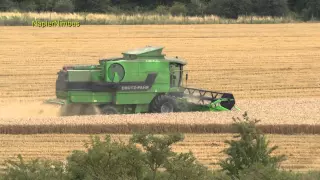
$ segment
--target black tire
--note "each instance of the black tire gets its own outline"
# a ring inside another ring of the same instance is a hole
[[[80,115],[80,113],[81,105],[79,104],[65,104],[61,107],[60,112],[60,116],[76,116]]]
[[[174,98],[170,96],[166,95],[157,95],[153,100],[150,105],[150,112],[155,113],[165,113],[176,112],[178,110],[176,102]]]
[[[231,100],[229,101],[224,101],[220,103],[221,105],[222,106],[227,109],[230,110],[234,107],[235,103],[234,96],[232,94],[226,93],[220,98],[227,98]]]
[[[80,115],[94,115],[98,114],[98,113],[95,106],[91,104],[85,104],[81,106],[80,111]]]
[[[94,105],[88,104],[66,104],[62,106],[60,110],[60,116],[73,116],[90,115],[95,115],[100,113],[96,110],[96,109]]]
[[[107,115],[112,114],[119,114],[118,110],[113,106],[107,105],[102,107],[101,108],[100,110],[101,114]]]

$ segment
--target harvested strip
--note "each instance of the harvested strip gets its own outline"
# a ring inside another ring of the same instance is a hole
[[[11,116],[7,115],[2,118],[0,117],[0,125],[78,125],[99,124],[112,125],[145,124],[186,124],[190,125],[197,124],[228,124],[232,123],[232,117],[241,117],[245,110],[248,112],[250,118],[256,118],[261,120],[260,125],[284,125],[297,124],[320,125],[320,98],[315,98],[295,99],[289,98],[287,99],[276,99],[254,100],[241,100],[237,101],[237,106],[240,107],[241,111],[209,112],[193,112],[181,113],[159,114],[136,114],[106,115],[84,116],[59,117],[49,116],[39,117],[35,114],[22,117],[18,117],[20,112],[10,112]],[[52,106],[52,109],[56,110],[56,106]],[[24,105],[27,107],[30,105],[26,104]]]
[[[120,115],[113,115],[105,116],[101,115],[91,116],[55,117],[4,118],[0,118],[0,133],[9,134],[58,133],[130,133],[134,131],[139,131],[168,132],[199,133],[228,133],[232,132],[230,126],[232,122],[232,117],[241,117],[244,111],[248,111],[250,118],[262,119],[258,126],[266,133],[295,134],[297,133],[320,134],[320,98],[310,98],[308,99],[279,99],[257,100],[241,100],[237,103],[242,111],[222,112],[194,112],[182,113],[160,114],[142,114]]]
[[[63,125],[0,125],[0,134],[47,134],[51,133],[68,134],[75,134],[73,133],[82,134],[89,134],[112,133],[116,134],[119,133],[126,134],[130,134],[134,132],[141,132],[166,133],[174,132],[187,133],[233,133],[233,131],[230,124],[163,124],[126,124],[128,125],[120,124],[87,124],[83,125],[79,124],[75,125],[67,124]],[[296,124],[281,124],[279,125],[258,125],[258,128],[262,130],[262,132],[270,134],[320,134],[320,125]]]

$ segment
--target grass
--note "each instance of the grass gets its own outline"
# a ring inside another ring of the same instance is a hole
[[[284,23],[288,23],[299,22],[299,21],[290,16],[286,17],[278,17],[274,18],[266,16],[267,17],[249,16],[240,16],[237,20],[221,18],[213,15],[210,16],[200,17],[180,16],[164,15],[138,14],[132,15],[126,15],[104,14],[82,13],[66,13],[46,12],[38,13],[30,12],[26,13],[18,12],[0,12],[0,25],[13,26],[31,26],[33,20],[44,21],[52,21],[56,20],[71,21],[75,21],[80,22],[81,25],[126,25],[149,24],[265,24]]]

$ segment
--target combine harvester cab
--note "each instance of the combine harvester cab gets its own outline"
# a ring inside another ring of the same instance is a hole
[[[154,47],[148,46],[139,49],[123,52],[121,57],[101,59],[97,65],[77,65],[65,66],[57,73],[56,88],[56,95],[57,99],[45,101],[48,103],[53,103],[63,105],[61,115],[76,115],[107,114],[148,113],[164,113],[182,111],[227,111],[232,110],[235,106],[235,100],[232,94],[216,92],[193,88],[185,87],[182,84],[187,84],[188,76],[183,69],[187,62],[177,57],[173,58],[166,57],[162,52],[163,47]]]

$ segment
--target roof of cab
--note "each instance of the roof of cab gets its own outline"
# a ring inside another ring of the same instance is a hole
[[[162,53],[162,51],[164,47],[158,46],[145,46],[147,47],[131,50],[121,53],[124,55],[135,55],[139,57],[140,56],[163,56]]]
[[[136,49],[127,51],[122,53],[124,59],[133,60],[134,60],[140,57],[160,57],[167,61],[181,64],[185,65],[187,64],[184,60],[177,58],[179,57],[173,58],[169,57],[165,57],[165,54],[162,54],[163,46],[147,46],[145,47]]]

